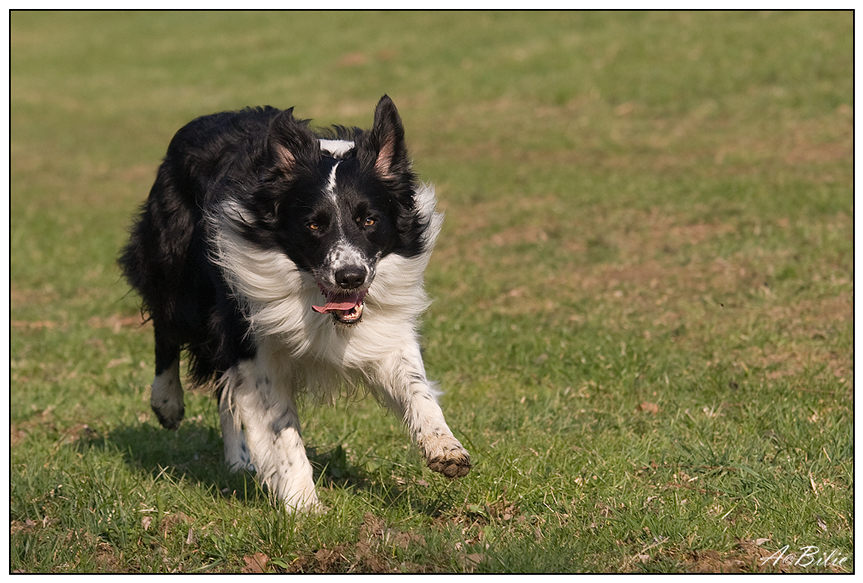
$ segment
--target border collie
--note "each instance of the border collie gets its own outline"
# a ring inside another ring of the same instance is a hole
[[[215,381],[226,462],[233,470],[254,470],[267,489],[291,510],[310,510],[320,507],[301,435],[296,401],[306,393],[323,402],[358,388],[368,391],[402,419],[431,469],[452,478],[467,475],[471,458],[448,427],[425,372],[418,339],[417,320],[429,303],[423,289],[423,274],[442,223],[432,186],[420,183],[410,167],[401,119],[393,102],[385,94],[377,105],[371,131],[339,126],[312,132],[307,121],[293,118],[292,109],[255,108],[200,117],[180,129],[172,140],[119,262],[128,282],[140,293],[155,333],[155,375],[150,404],[163,427],[176,430],[184,416],[184,404],[178,364],[182,349],[189,353],[189,382],[201,386]]]

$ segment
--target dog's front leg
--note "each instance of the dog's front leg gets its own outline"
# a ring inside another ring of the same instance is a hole
[[[269,493],[282,501],[290,511],[306,511],[320,508],[315,491],[312,467],[306,455],[300,432],[300,424],[293,398],[283,387],[278,387],[265,369],[255,366],[255,361],[247,361],[239,366],[239,380],[231,397],[240,417],[245,432],[252,465],[256,470],[258,478],[267,486]]]
[[[429,468],[451,478],[466,476],[471,467],[469,453],[453,435],[447,424],[436,398],[436,392],[427,380],[418,343],[413,343],[392,355],[381,364],[377,372],[377,385],[390,409],[403,420],[426,460]]]

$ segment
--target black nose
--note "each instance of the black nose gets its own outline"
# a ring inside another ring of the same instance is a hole
[[[364,282],[366,278],[366,269],[360,266],[352,266],[340,269],[335,272],[335,279],[338,286],[343,289],[355,289],[361,286]]]

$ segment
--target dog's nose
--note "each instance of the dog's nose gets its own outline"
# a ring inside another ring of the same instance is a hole
[[[335,272],[335,279],[338,286],[343,289],[355,289],[359,287],[364,283],[367,274],[365,268],[358,266],[352,266],[340,269]]]

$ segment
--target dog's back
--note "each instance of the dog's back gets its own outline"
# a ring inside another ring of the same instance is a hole
[[[180,129],[171,141],[152,188],[119,261],[126,279],[140,294],[158,335],[171,340],[167,356],[156,355],[157,375],[170,365],[177,350],[187,347],[191,358],[191,379],[197,384],[202,384],[228,369],[237,359],[250,354],[251,348],[246,341],[248,330],[233,301],[220,270],[213,267],[204,218],[204,208],[209,203],[207,199],[224,191],[213,187],[230,172],[240,175],[248,172],[262,149],[269,123],[281,111],[268,107],[220,113],[197,118]],[[226,318],[219,314],[233,307],[238,318]]]

